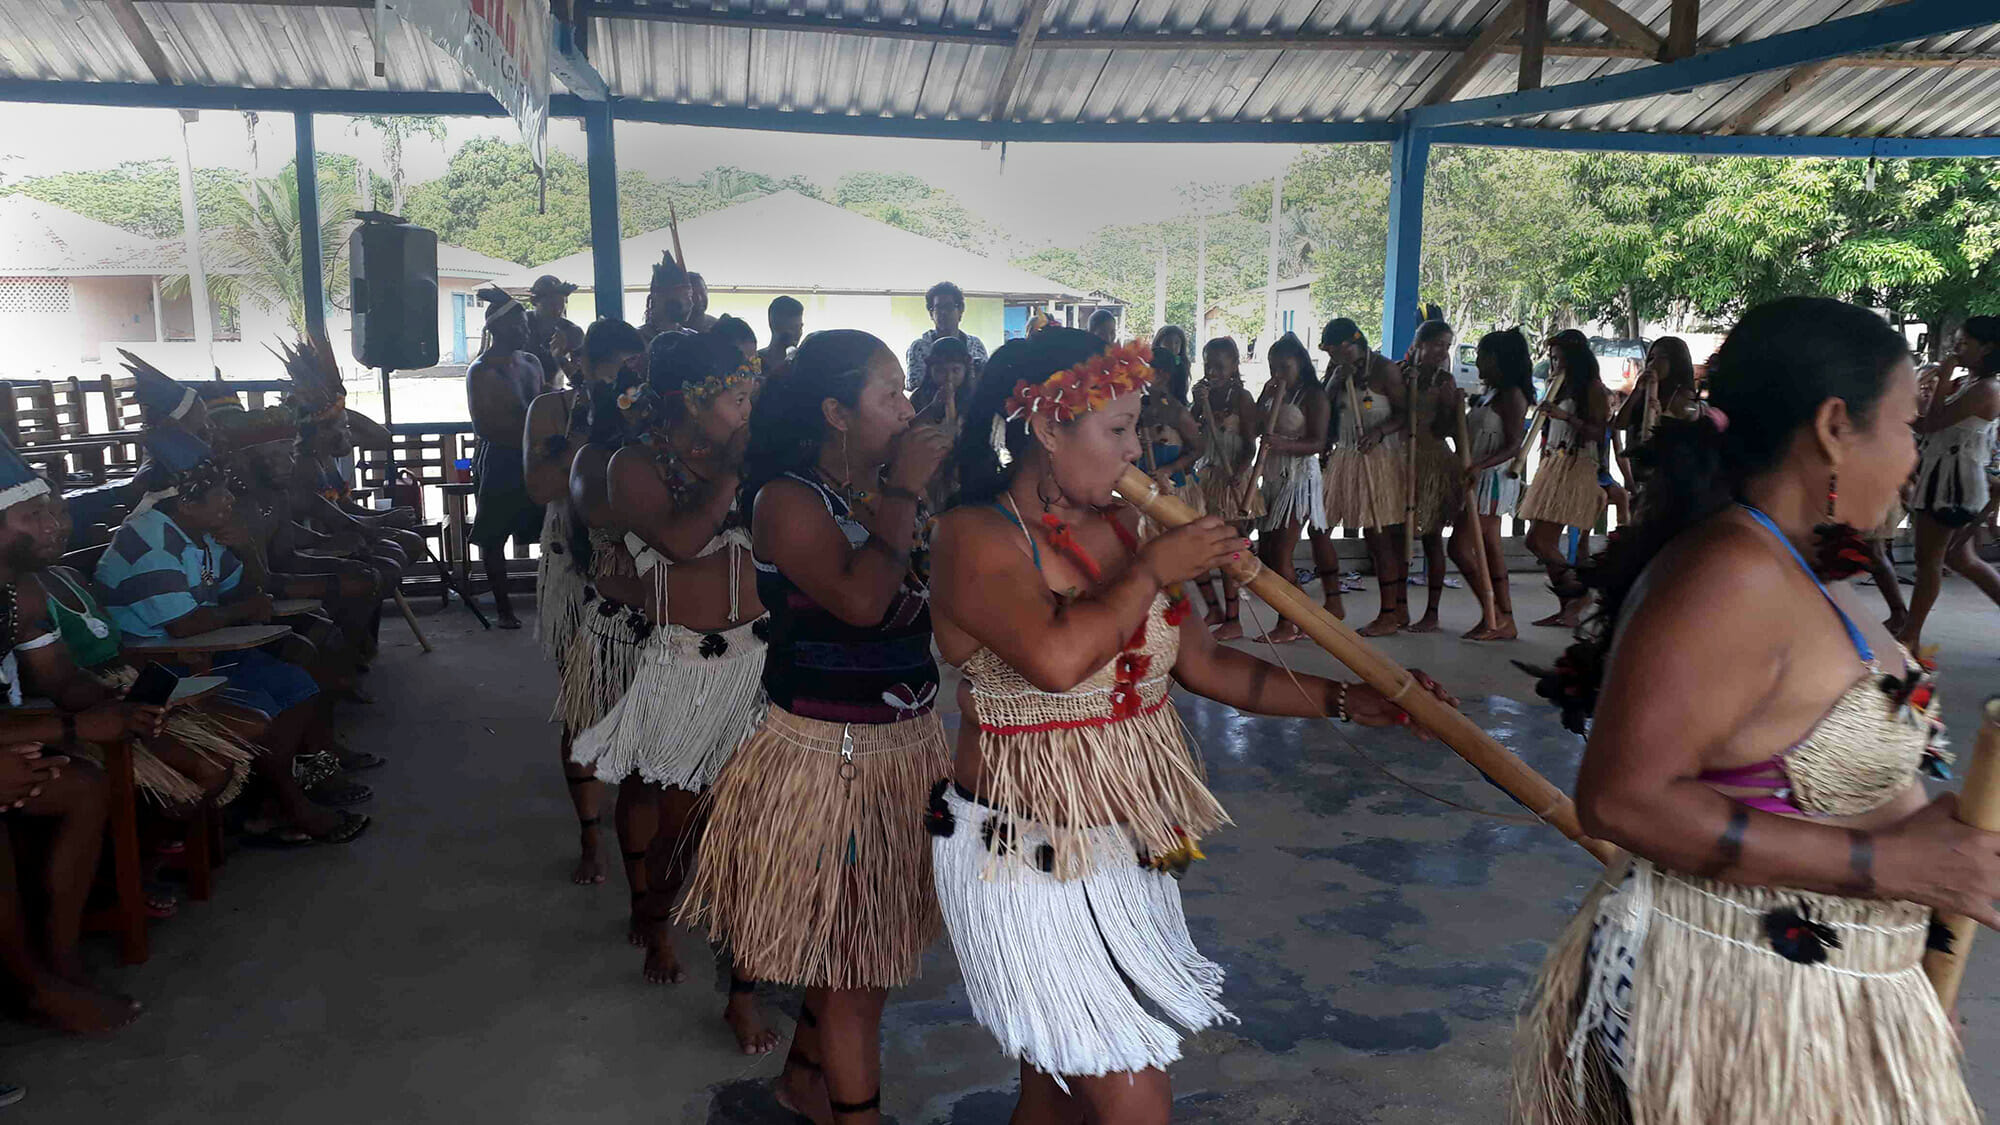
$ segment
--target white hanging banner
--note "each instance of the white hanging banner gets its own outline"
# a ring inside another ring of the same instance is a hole
[[[553,37],[553,17],[546,0],[394,0],[394,7],[449,53],[475,82],[494,96],[517,122],[537,166],[544,166],[547,116],[550,92],[550,55]]]

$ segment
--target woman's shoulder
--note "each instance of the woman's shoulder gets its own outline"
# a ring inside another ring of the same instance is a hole
[[[1640,577],[1639,590],[1644,601],[1667,605],[1706,621],[1726,621],[1741,624],[1765,619],[1784,602],[1773,595],[1803,571],[1771,535],[1729,509],[1708,518],[1672,540],[1649,563]]]

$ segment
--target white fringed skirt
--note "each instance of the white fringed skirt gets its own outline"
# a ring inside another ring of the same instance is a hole
[[[658,626],[639,653],[639,667],[624,695],[602,720],[574,739],[571,761],[594,769],[596,779],[614,784],[635,773],[650,783],[696,792],[707,791],[741,740],[758,724],[765,699],[761,679],[767,643],[756,634],[761,618],[718,633],[701,633],[678,626]]]
[[[1328,529],[1320,458],[1316,455],[1300,456],[1275,456],[1268,458],[1264,470],[1262,486],[1267,513],[1259,525],[1266,530],[1280,529],[1289,524],[1297,523],[1321,530]]]
[[[997,1038],[1003,1052],[1053,1076],[1094,1076],[1168,1066],[1181,1056],[1181,1031],[1153,1015],[1150,1007],[1189,1033],[1237,1019],[1219,1003],[1225,972],[1196,949],[1187,930],[1177,883],[1171,875],[1139,865],[1135,841],[1124,827],[1096,828],[1092,869],[1080,878],[1060,880],[1040,869],[1038,859],[1051,841],[1043,829],[1029,825],[995,858],[986,842],[1000,826],[1001,815],[948,784],[940,784],[931,815],[933,870],[938,897],[976,1019]]]
[[[583,604],[585,579],[573,555],[569,506],[564,503],[550,503],[547,507],[539,549],[537,576],[538,639],[545,657],[560,664],[565,649],[578,628]]]

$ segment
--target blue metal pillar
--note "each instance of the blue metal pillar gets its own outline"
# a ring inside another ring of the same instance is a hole
[[[309,112],[295,112],[297,205],[299,215],[302,292],[306,328],[311,335],[322,338],[326,335],[322,248],[313,115]]]
[[[1423,198],[1431,142],[1429,132],[1403,125],[1393,143],[1382,335],[1378,345],[1382,353],[1393,358],[1402,356],[1412,340],[1418,320],[1419,276],[1423,222]]]
[[[622,318],[624,313],[620,223],[617,190],[617,168],[613,133],[614,121],[610,101],[585,103],[583,114],[587,141],[586,153],[596,314],[601,318]]]

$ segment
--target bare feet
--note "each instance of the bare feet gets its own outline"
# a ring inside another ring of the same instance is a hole
[[[1239,639],[1244,635],[1240,620],[1234,619],[1225,619],[1214,631],[1213,636],[1218,641],[1227,641]]]
[[[1893,636],[1900,638],[1907,627],[1909,619],[1907,613],[1889,616],[1883,623],[1886,630]]]
[[[1338,620],[1345,620],[1346,615],[1342,599],[1336,594],[1325,599],[1324,604],[1325,610]]]
[[[1298,626],[1289,621],[1283,621],[1268,634],[1269,643],[1282,644],[1295,643],[1305,636]]]
[[[498,627],[505,630],[518,630],[522,628],[522,623],[511,609],[503,609],[497,614],[496,621]]]
[[[672,942],[669,922],[663,921],[651,923],[645,944],[647,952],[643,968],[644,977],[649,983],[678,985],[686,980],[686,973],[678,961]]]
[[[1486,627],[1483,623],[1463,635],[1463,639],[1475,641],[1504,641],[1518,639],[1517,626],[1511,616],[1505,616],[1500,619],[1500,624],[1491,628]]]
[[[1357,632],[1363,637],[1377,637],[1392,634],[1402,629],[1409,622],[1406,613],[1384,612]]]
[[[59,1030],[73,1034],[101,1034],[116,1030],[133,1022],[144,1008],[132,999],[107,993],[55,977],[44,980],[29,999],[28,1006],[34,1014]]]
[[[1413,633],[1431,633],[1439,631],[1440,625],[1438,615],[1435,610],[1427,613],[1417,622],[1407,626],[1407,631]]]
[[[732,982],[731,990],[722,1018],[730,1028],[743,1054],[753,1056],[760,1056],[773,1052],[780,1041],[777,1033],[766,1026],[758,1009],[754,991],[737,991],[736,982]]]
[[[784,1109],[817,1125],[835,1125],[830,1101],[823,1075],[818,1067],[804,1064],[793,1058],[788,1058],[786,1067],[774,1083],[773,1091],[775,1099]]]
[[[600,858],[596,829],[592,827],[582,829],[580,856],[572,875],[573,883],[581,886],[603,884],[607,878]]]
[[[1212,630],[1222,624],[1225,619],[1223,611],[1212,604],[1208,604],[1206,610],[1203,623]]]

